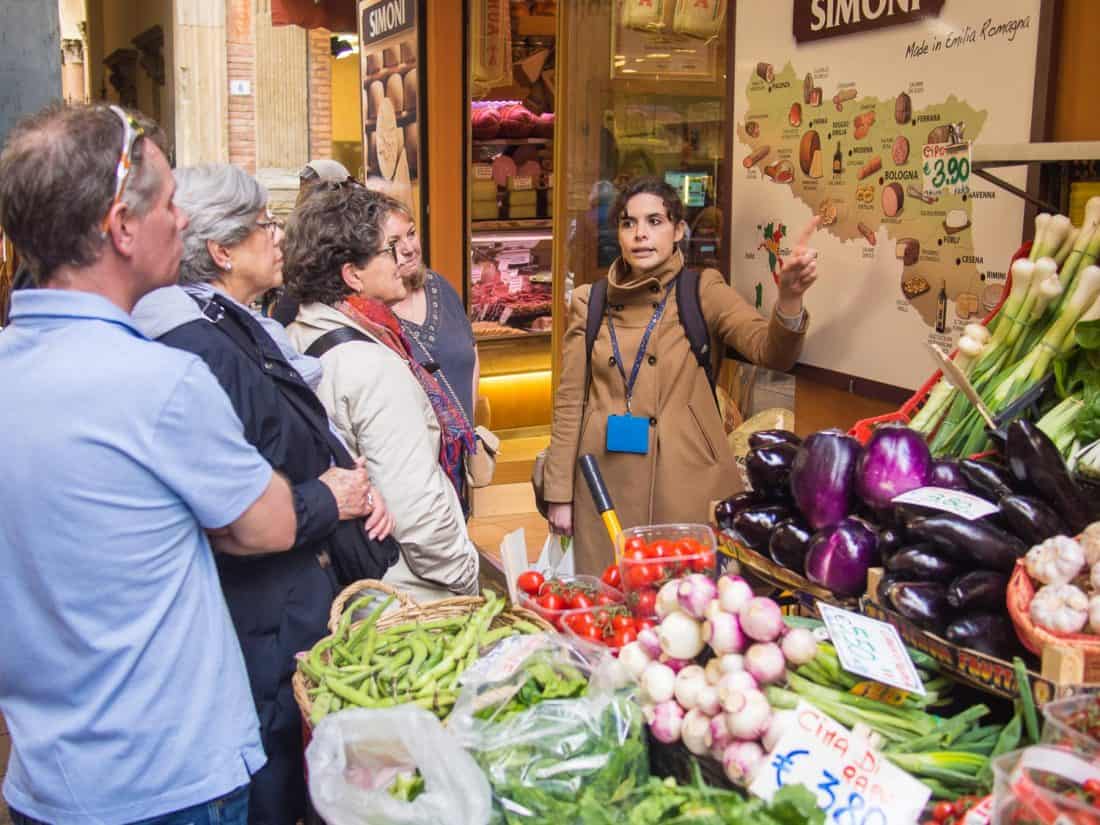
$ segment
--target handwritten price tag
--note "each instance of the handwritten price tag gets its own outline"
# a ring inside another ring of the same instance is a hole
[[[820,602],[818,607],[844,670],[923,696],[926,691],[897,631],[892,625]]]
[[[920,815],[931,794],[930,789],[893,765],[886,758],[870,747],[864,738],[855,736],[846,728],[805,702],[801,702],[795,711],[795,723],[789,727],[756,775],[749,789],[756,796],[768,800],[784,785],[802,784],[816,794],[818,807],[825,812],[827,821],[836,825],[912,825],[920,819]]]
[[[961,143],[937,143],[924,145],[922,152],[923,190],[924,194],[930,196],[938,196],[946,192],[957,195],[966,195],[969,191],[969,182],[971,170],[971,142]]]
[[[998,511],[997,506],[978,496],[962,491],[930,486],[915,489],[893,498],[891,503],[905,503],[934,508],[971,520],[977,520]]]

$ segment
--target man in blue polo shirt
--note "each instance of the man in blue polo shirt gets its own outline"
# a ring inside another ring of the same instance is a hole
[[[248,778],[265,763],[241,652],[224,602],[206,531],[225,553],[286,551],[294,541],[295,521],[290,488],[243,438],[242,427],[222,389],[198,357],[148,341],[132,324],[129,313],[142,294],[175,281],[185,217],[172,205],[174,182],[155,126],[114,107],[51,107],[14,128],[0,157],[0,222],[35,276],[38,287],[14,294],[10,324],[0,335],[0,605],[0,707],[12,735],[13,750],[3,791],[16,823],[246,823]]]

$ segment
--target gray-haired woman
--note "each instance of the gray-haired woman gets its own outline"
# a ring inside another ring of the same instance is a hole
[[[320,363],[296,355],[278,324],[267,325],[248,309],[249,304],[282,280],[281,226],[267,211],[267,192],[257,181],[236,167],[221,165],[176,170],[176,205],[189,216],[180,271],[181,285],[152,292],[134,308],[134,320],[149,337],[199,355],[213,371],[235,407],[247,439],[292,483],[297,517],[297,543],[289,553],[265,557],[217,556],[222,587],[241,642],[258,710],[268,764],[251,779],[249,820],[254,823],[294,823],[305,815],[306,792],[302,774],[300,720],[290,687],[295,653],[309,648],[325,633],[329,609],[338,587],[360,578],[380,578],[398,557],[399,547],[389,535],[394,526],[377,490],[372,489],[362,462],[354,460],[330,426],[324,408],[311,388],[320,380]]]

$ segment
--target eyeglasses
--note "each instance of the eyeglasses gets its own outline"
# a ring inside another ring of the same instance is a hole
[[[118,106],[110,105],[109,110],[117,116],[124,126],[123,143],[118,163],[116,169],[116,182],[114,196],[102,221],[101,230],[102,234],[107,235],[109,228],[109,220],[111,212],[121,199],[132,168],[133,154],[137,141],[145,135],[144,129],[139,125],[135,119]]]
[[[262,228],[267,231],[270,237],[274,240],[279,230],[285,228],[285,223],[281,220],[268,212],[263,220],[256,220],[256,226]]]
[[[397,241],[393,241],[380,249],[374,254],[377,256],[389,253],[391,256],[395,265],[399,264],[399,258],[397,248]]]

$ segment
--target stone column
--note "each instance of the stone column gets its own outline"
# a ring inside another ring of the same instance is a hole
[[[179,166],[228,161],[228,98],[226,20],[226,0],[175,0],[173,14],[175,101],[175,137],[176,159]]]
[[[62,95],[65,101],[69,103],[81,103],[86,102],[84,41],[80,39],[66,38],[61,41],[62,65],[61,73]]]
[[[40,109],[61,95],[61,74],[59,40],[59,11],[57,2],[0,2],[0,144],[17,119]]]

